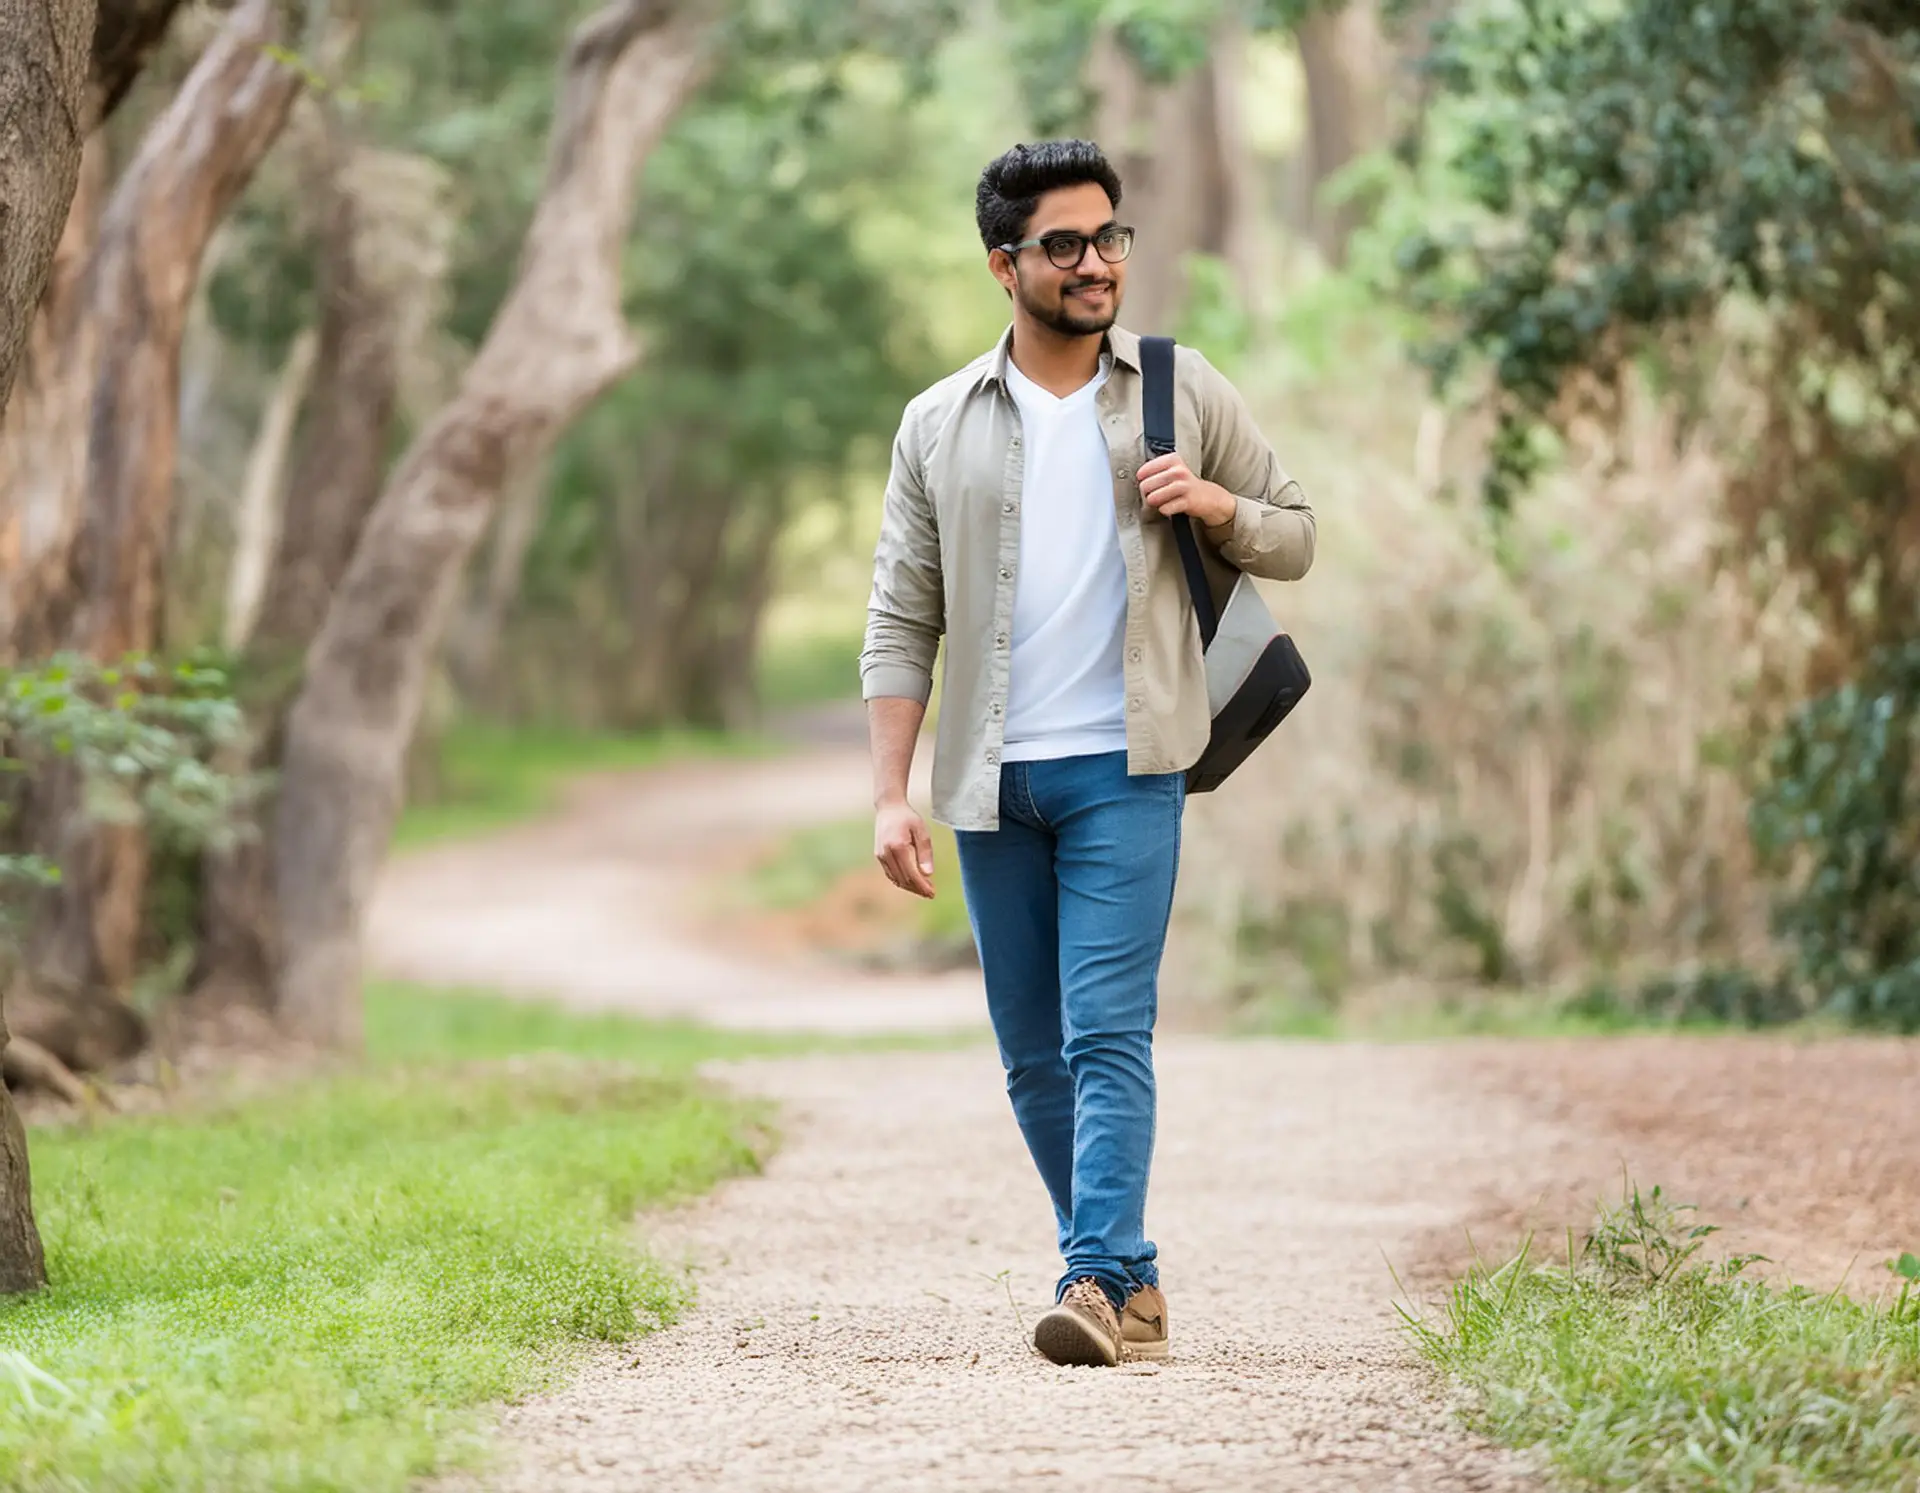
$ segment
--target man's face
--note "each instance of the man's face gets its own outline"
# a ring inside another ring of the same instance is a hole
[[[1089,238],[1077,263],[1063,269],[1054,264],[1042,244],[1022,248],[1013,257],[999,252],[992,256],[993,271],[1027,314],[1044,326],[1069,337],[1102,334],[1115,323],[1122,298],[1127,263],[1105,263],[1090,240],[1103,229],[1114,225],[1113,208],[1101,186],[1088,182],[1058,189],[1040,197],[1023,238],[1036,239],[1065,231],[1077,232]]]

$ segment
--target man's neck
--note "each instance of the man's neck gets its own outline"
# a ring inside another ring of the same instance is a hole
[[[1066,335],[1021,316],[1014,323],[1010,355],[1016,367],[1029,380],[1056,397],[1064,397],[1085,386],[1097,374],[1104,345],[1104,334]]]

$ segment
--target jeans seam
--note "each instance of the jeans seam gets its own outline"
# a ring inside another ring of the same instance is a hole
[[[1033,789],[1033,777],[1032,764],[1028,763],[1023,776],[1023,780],[1028,801],[1028,810],[1034,822],[1042,829],[1051,832],[1053,828],[1038,808]]]

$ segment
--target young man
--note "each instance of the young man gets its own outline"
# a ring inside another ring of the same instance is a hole
[[[1231,386],[1198,352],[1181,347],[1175,364],[1178,453],[1145,461],[1138,338],[1116,325],[1134,233],[1117,219],[1121,182],[1096,145],[1069,140],[1014,148],[985,168],[975,206],[989,268],[1012,300],[1012,325],[995,349],[912,400],[898,429],[877,549],[862,670],[876,779],[876,857],[895,886],[931,898],[935,875],[927,826],[907,801],[909,771],[942,636],[947,643],[933,770],[933,816],[956,830],[960,868],[1013,1110],[1054,1206],[1065,1269],[1034,1345],[1055,1364],[1102,1364],[1167,1354],[1167,1312],[1143,1218],[1156,1116],[1152,1045],[1158,974],[1174,890],[1187,769],[1208,743],[1210,720],[1201,644],[1168,516],[1184,513],[1229,564],[1259,576],[1294,580],[1310,568],[1315,520]]]

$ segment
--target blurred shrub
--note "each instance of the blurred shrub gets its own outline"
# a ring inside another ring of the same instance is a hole
[[[224,672],[195,660],[170,666],[140,655],[110,665],[64,654],[44,663],[0,668],[0,831],[9,831],[37,776],[62,763],[71,763],[82,784],[81,813],[100,822],[144,825],[161,852],[212,841],[231,829],[234,807],[255,784],[220,768],[220,754],[239,740],[245,724]],[[41,856],[20,853],[11,833],[0,839],[0,945],[17,937],[37,890],[58,881],[59,867]]]
[[[1772,753],[1767,784],[1754,803],[1751,818],[1756,843],[1787,884],[1777,910],[1777,930],[1792,946],[1796,976],[1829,1007],[1857,1022],[1920,1031],[1920,641],[1876,654],[1860,678],[1811,701],[1794,714]]]

